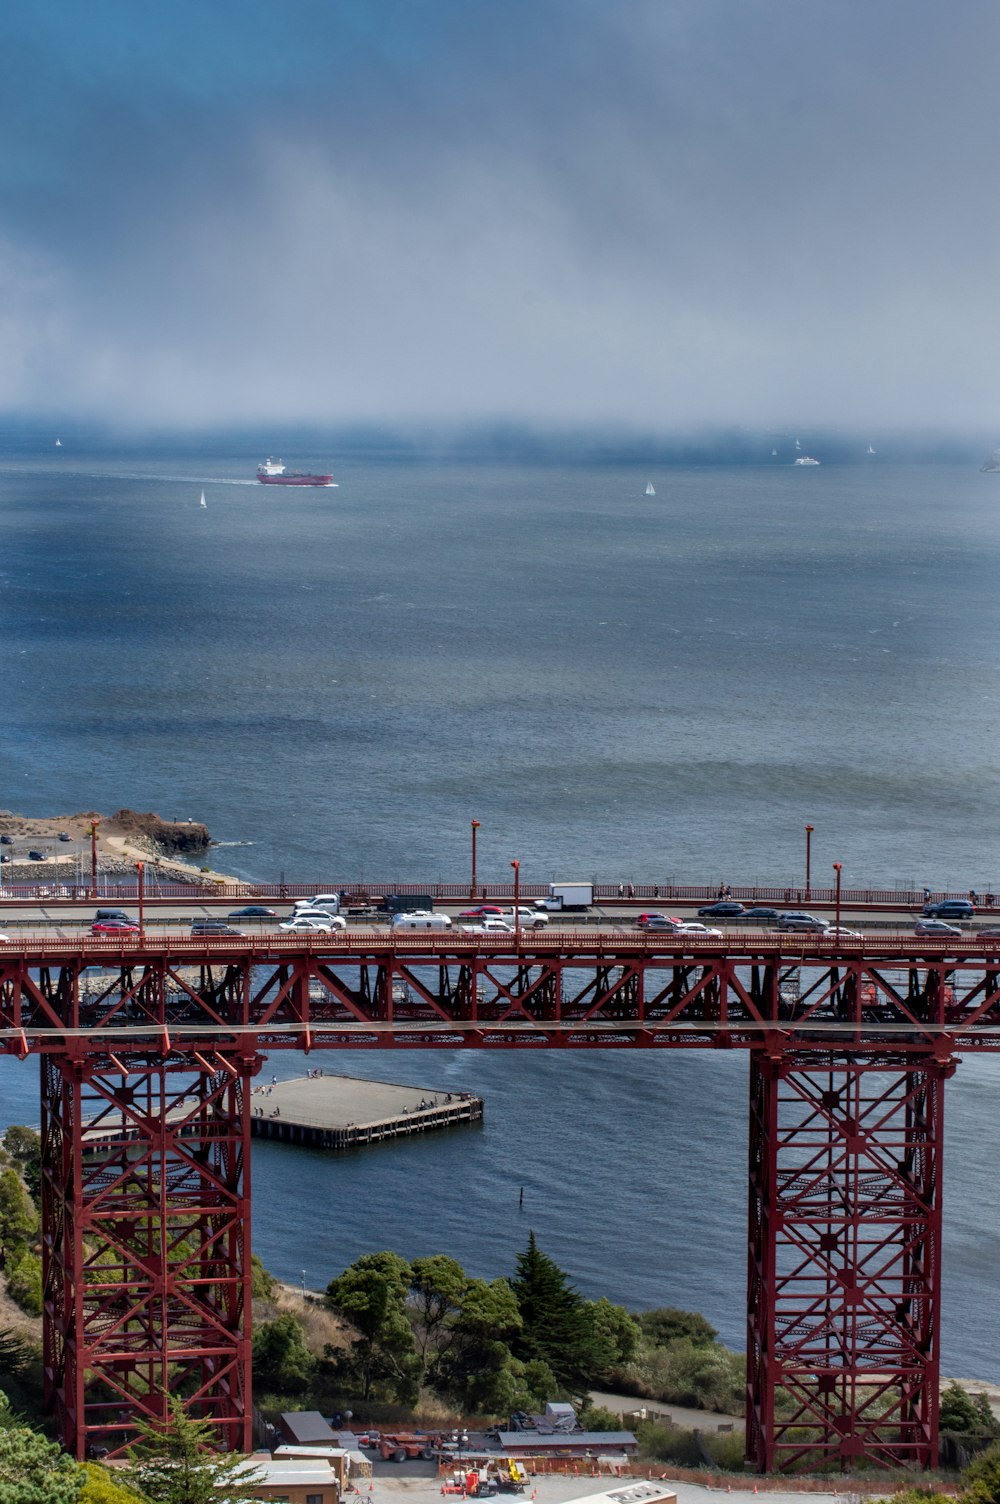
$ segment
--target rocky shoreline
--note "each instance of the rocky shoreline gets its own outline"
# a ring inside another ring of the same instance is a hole
[[[0,809],[0,852],[4,856],[2,876],[4,883],[72,883],[80,872],[90,875],[93,838],[96,843],[98,869],[102,878],[134,879],[137,863],[142,862],[149,872],[172,882],[200,885],[212,881],[233,881],[230,877],[193,858],[204,857],[212,843],[207,825],[191,820],[167,820],[152,812],[141,813],[124,807],[109,816],[91,810],[52,817],[31,817]],[[29,857],[28,850],[38,850],[41,860]]]

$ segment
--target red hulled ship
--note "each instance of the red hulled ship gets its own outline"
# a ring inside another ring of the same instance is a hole
[[[337,485],[330,474],[316,474],[294,471],[287,471],[283,461],[270,458],[258,465],[256,473],[258,481],[263,484],[290,486],[312,486],[333,487]]]

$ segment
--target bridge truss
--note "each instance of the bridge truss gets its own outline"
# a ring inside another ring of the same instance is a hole
[[[161,1419],[169,1392],[212,1421],[226,1446],[247,1448],[250,1439],[249,1082],[266,1054],[277,1049],[742,1049],[750,1059],[747,1454],[757,1469],[936,1464],[941,1238],[941,1156],[944,1086],[961,1054],[1000,1047],[1000,951],[975,942],[775,935],[701,939],[625,935],[381,936],[350,932],[313,938],[32,941],[0,946],[0,1048],[42,1058],[44,1381],[67,1445],[81,1456],[96,1446],[123,1451],[141,1418]]]

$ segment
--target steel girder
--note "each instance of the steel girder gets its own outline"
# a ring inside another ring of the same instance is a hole
[[[818,1051],[775,1056],[751,1054],[749,1177],[747,1455],[761,1471],[879,1466],[934,1467],[937,1461],[943,1092],[949,1063],[894,1054],[833,1060]]]
[[[169,1394],[182,1396],[193,1413],[210,1420],[227,1448],[250,1449],[250,1205],[248,1079],[258,1066],[254,1055],[213,1053],[49,1056],[42,1063],[43,1358],[47,1403],[54,1409],[64,1442],[79,1458],[98,1446],[120,1453],[135,1437],[136,1421],[163,1421]]]

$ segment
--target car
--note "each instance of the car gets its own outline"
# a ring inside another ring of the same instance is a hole
[[[743,918],[775,920],[781,917],[780,912],[776,909],[764,906],[753,906],[743,910]]]
[[[192,921],[190,932],[192,936],[240,936],[244,933],[238,929],[230,927],[225,921],[216,919],[204,919]]]
[[[125,934],[136,935],[140,933],[139,925],[135,922],[121,919],[101,919],[94,922],[91,926],[91,934],[96,936],[107,935],[121,935]]]
[[[512,927],[517,923],[520,928],[545,928],[549,922],[549,914],[543,911],[522,908],[518,912],[512,908],[502,910],[498,917]]]
[[[346,921],[339,916],[330,913],[322,908],[309,907],[307,908],[295,909],[289,917],[291,921],[304,920],[312,920],[329,924],[331,928],[341,929],[346,928]]]
[[[745,911],[743,903],[732,900],[722,900],[696,910],[699,916],[716,916],[720,917],[742,915]]]
[[[646,928],[653,925],[660,927],[667,925],[674,927],[679,926],[684,922],[676,917],[667,916],[660,912],[654,911],[640,914],[635,921],[636,925],[641,928]]]
[[[499,905],[481,905],[460,912],[457,916],[460,920],[480,920],[489,917],[502,917],[504,911]]]
[[[0,835],[0,844],[7,845],[14,845],[14,838],[7,834]]]
[[[795,931],[821,933],[826,931],[829,927],[827,921],[807,913],[793,912],[782,915],[779,919],[777,925],[778,930],[788,932]]]
[[[677,933],[684,935],[691,935],[705,937],[722,937],[722,930],[691,921],[683,923],[677,927]]]
[[[5,934],[0,934],[0,943],[11,943],[11,937]]]
[[[284,932],[296,934],[312,934],[329,933],[346,928],[345,922],[337,916],[327,916],[323,919],[312,917],[296,916],[278,926]]]
[[[72,838],[70,834],[62,831],[58,836],[58,841],[65,843],[71,842]]]
[[[136,923],[135,919],[124,910],[117,908],[99,908],[94,914],[94,922],[113,921],[119,921],[131,924]]]
[[[277,918],[277,912],[263,905],[250,905],[228,913],[228,919],[259,918]]]
[[[996,926],[989,926],[981,929],[975,932],[973,938],[978,939],[991,939],[1000,938],[1000,927]]]
[[[828,937],[837,938],[864,938],[862,933],[842,926],[838,928],[835,924],[827,925],[825,932]]]
[[[950,918],[963,918],[972,917],[976,911],[972,901],[965,899],[946,899],[935,902],[925,904],[922,912],[925,917]]]
[[[43,861],[47,860],[47,854],[32,848],[28,853],[29,860],[36,861]]]
[[[919,919],[914,926],[915,934],[924,936],[953,937],[961,937],[963,933],[961,929],[942,920],[941,919]]]
[[[503,919],[493,916],[485,916],[480,923],[461,926],[461,933],[468,935],[480,935],[495,934],[512,935],[516,933],[514,926]]]

